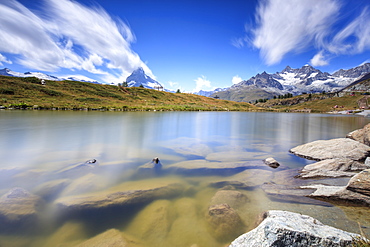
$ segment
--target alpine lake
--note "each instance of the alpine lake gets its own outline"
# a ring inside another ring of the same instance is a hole
[[[345,137],[347,133],[360,128],[369,123],[370,119],[359,116],[318,114],[251,112],[126,112],[38,111],[5,110],[0,112],[0,246],[89,246],[89,243],[98,241],[98,236],[113,238],[110,234],[123,236],[131,246],[225,247],[239,235],[254,228],[258,215],[269,209],[285,210],[309,215],[328,225],[351,232],[359,233],[359,227],[370,237],[370,208],[332,204],[304,197],[271,196],[262,189],[265,183],[292,185],[319,183],[345,185],[349,178],[332,181],[328,179],[305,180],[294,178],[302,167],[313,162],[288,153],[291,148],[311,141]],[[218,225],[210,222],[208,210],[213,204],[226,203],[228,199],[244,224],[236,230],[219,232]],[[274,169],[262,163],[262,159],[274,157],[282,166]],[[239,200],[227,196],[237,192]]]

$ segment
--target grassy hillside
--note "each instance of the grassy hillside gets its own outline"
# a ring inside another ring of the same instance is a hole
[[[278,111],[301,112],[299,111],[306,112],[304,111],[321,113],[335,111],[353,110],[359,108],[359,101],[367,97],[360,93],[355,93],[354,95],[348,94],[341,97],[332,97],[332,95],[322,94],[304,95],[296,96],[291,98],[285,99],[273,99],[269,100],[265,103],[258,103],[257,106]],[[336,109],[335,106],[339,106]]]
[[[73,81],[46,81],[46,85],[41,85],[39,80],[33,77],[25,78],[0,76],[0,106],[8,108],[69,109],[86,109],[91,110],[96,109],[135,110],[139,111],[154,110],[195,111],[199,110],[212,111],[257,111],[262,109],[247,103],[242,103],[215,99],[196,95],[180,93],[171,93],[141,88],[125,88],[112,85],[104,85]]]

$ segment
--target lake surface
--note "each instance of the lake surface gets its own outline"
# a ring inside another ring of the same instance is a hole
[[[236,210],[245,224],[245,231],[252,229],[258,214],[268,209],[278,209],[307,214],[327,224],[349,231],[358,232],[358,222],[367,233],[370,226],[370,217],[368,208],[302,203],[268,197],[260,185],[265,182],[275,182],[284,180],[283,184],[296,183],[287,174],[292,174],[305,165],[313,162],[294,156],[288,152],[292,147],[315,140],[338,138],[369,123],[370,119],[360,117],[319,114],[265,113],[236,112],[91,112],[24,111],[0,111],[0,191],[2,196],[15,187],[20,187],[44,199],[36,211],[37,220],[33,219],[32,227],[21,221],[11,222],[9,229],[0,226],[0,246],[74,246],[109,229],[115,228],[129,238],[148,246],[185,246],[189,247],[224,246],[237,236],[224,239],[217,238],[207,224],[205,216],[213,196],[221,189],[209,184],[236,174],[189,174],[173,173],[145,176],[136,169],[158,157],[164,168],[180,163],[193,162],[207,162],[211,165],[234,162],[260,161],[268,157],[274,157],[282,166],[276,170],[266,168],[256,172],[253,178],[261,183],[246,189],[228,187],[245,195],[249,200]],[[150,186],[158,183],[178,183],[185,188],[183,193],[174,196],[155,199],[135,206],[100,210],[87,214],[59,217],[56,202],[69,196],[103,193],[113,188],[125,191],[139,189],[144,185]],[[98,172],[91,170],[74,170],[92,158],[97,160],[91,166],[99,167]],[[60,186],[53,191],[49,187],[54,183]],[[262,177],[263,172],[269,172],[272,176]]]

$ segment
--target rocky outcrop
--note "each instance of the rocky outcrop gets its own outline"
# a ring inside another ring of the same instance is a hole
[[[206,216],[206,220],[208,224],[210,233],[217,239],[220,241],[227,241],[244,232],[244,225],[238,213],[232,208],[228,204],[224,203],[224,204],[213,205],[209,207]]]
[[[148,203],[156,199],[168,198],[176,196],[182,193],[184,189],[182,185],[177,183],[169,183],[167,184],[154,184],[147,187],[140,187],[139,185],[135,189],[112,191],[106,191],[89,194],[72,196],[60,198],[55,202],[59,209],[70,212],[77,212],[82,210],[97,209],[101,209],[113,207],[120,207],[124,206],[140,204],[144,203]]]
[[[370,124],[367,124],[364,128],[353,131],[348,134],[347,135],[346,137],[362,143],[367,145],[370,146]]]
[[[329,201],[336,201],[347,204],[352,204],[370,206],[370,169],[367,169],[352,177],[346,186],[335,186],[319,185],[315,185],[301,186],[301,188],[312,189],[316,189],[312,194],[308,195],[309,197],[316,198]]]
[[[7,194],[3,195],[0,199],[0,220],[2,223],[0,227],[1,230],[11,227],[21,227],[30,226],[34,224],[37,219],[37,210],[40,205],[42,201],[39,197],[34,195],[22,188],[17,187],[10,190]]]
[[[348,138],[337,138],[339,139],[324,140],[320,140],[301,145],[291,149],[290,152],[298,156],[309,159],[318,161],[327,159],[340,158],[344,158],[358,161],[367,159],[365,158],[370,155],[370,147],[366,145]]]
[[[262,222],[253,230],[240,236],[231,243],[229,247],[255,247],[259,246],[263,247],[282,246],[328,246],[332,247],[337,246],[349,246],[352,242],[353,237],[358,237],[358,235],[351,233],[322,224],[321,222],[309,216],[299,214],[285,211],[277,211],[273,210],[265,213]]]
[[[360,162],[349,159],[328,159],[317,162],[313,164],[307,165],[302,169],[298,177],[303,178],[310,178],[329,177],[333,178],[340,177],[351,177],[355,175],[354,171],[355,172],[361,171],[365,169],[370,168],[369,164],[360,163]]]

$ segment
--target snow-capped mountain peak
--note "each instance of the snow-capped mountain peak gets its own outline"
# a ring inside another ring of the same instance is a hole
[[[143,86],[150,89],[163,88],[163,86],[158,82],[147,75],[145,73],[143,69],[144,68],[139,67],[139,68],[133,71],[131,75],[127,77],[126,82],[127,82],[129,87],[138,87],[142,85]]]

